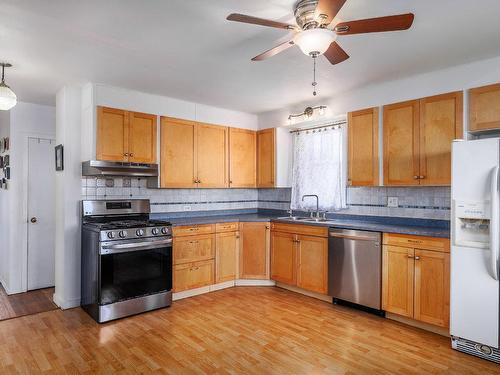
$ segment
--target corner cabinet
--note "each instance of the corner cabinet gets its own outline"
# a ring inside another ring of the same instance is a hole
[[[327,228],[321,227],[280,223],[273,223],[271,235],[271,279],[288,285],[295,286],[303,289],[322,294],[327,294],[328,276],[328,249]]]
[[[239,279],[269,279],[270,236],[270,222],[240,222],[240,243],[239,266]]]
[[[160,187],[165,188],[223,188],[228,186],[228,170],[227,166],[228,158],[228,127],[213,125],[178,119],[161,117],[161,167]]]
[[[410,186],[415,185],[446,186],[451,184],[451,145],[453,140],[463,136],[463,92],[454,92],[426,98],[384,106],[383,112],[384,136],[384,186]]]
[[[230,177],[229,186],[235,188],[256,188],[256,174],[257,162],[256,151],[257,139],[256,132],[251,130],[236,128],[229,128],[229,175]]]
[[[348,113],[348,186],[377,186],[379,183],[379,149],[378,145],[379,139],[379,112],[378,108],[371,108],[367,109]]]
[[[120,161],[142,163],[155,163],[157,151],[157,116],[149,114],[134,112],[99,106],[97,112],[96,160],[108,161]]]
[[[383,269],[382,306],[385,311],[437,326],[449,328],[450,254],[450,244],[448,239],[425,237],[390,234],[385,233],[383,237]]]

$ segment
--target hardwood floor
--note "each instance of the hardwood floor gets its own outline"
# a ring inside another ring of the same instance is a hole
[[[80,308],[64,311],[58,310],[0,322],[0,374],[23,373],[120,374],[154,373],[192,374],[416,374],[499,374],[500,366],[468,355],[453,351],[447,338],[341,306],[336,306],[288,291],[271,287],[237,287],[174,302],[172,307],[101,325],[97,324]]]
[[[54,292],[54,288],[41,289],[12,295],[7,295],[2,285],[0,283],[0,320],[8,319],[54,310],[58,308],[52,301],[52,296]]]

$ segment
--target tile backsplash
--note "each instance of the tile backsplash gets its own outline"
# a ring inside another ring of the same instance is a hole
[[[269,209],[288,210],[290,206],[291,192],[290,188],[268,189],[147,189],[146,184],[146,179],[136,178],[106,178],[82,177],[82,199],[106,199],[147,198],[151,200],[152,212],[157,213],[243,209]],[[340,214],[406,217],[449,220],[450,214],[450,187],[410,187],[406,188],[384,187],[348,187],[347,192],[347,208],[336,213]],[[398,197],[398,207],[387,207],[388,197]]]

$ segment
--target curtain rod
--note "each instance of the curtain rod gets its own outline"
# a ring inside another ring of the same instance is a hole
[[[297,133],[311,130],[315,130],[319,129],[332,127],[339,126],[339,127],[348,123],[344,120],[340,121],[334,122],[330,124],[321,125],[308,128],[306,128],[291,130],[290,133]]]

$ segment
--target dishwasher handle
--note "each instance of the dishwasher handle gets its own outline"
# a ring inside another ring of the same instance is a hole
[[[341,238],[349,239],[353,240],[370,241],[377,242],[377,240],[372,237],[361,236],[353,235],[343,234],[331,232],[329,234],[330,237]]]

